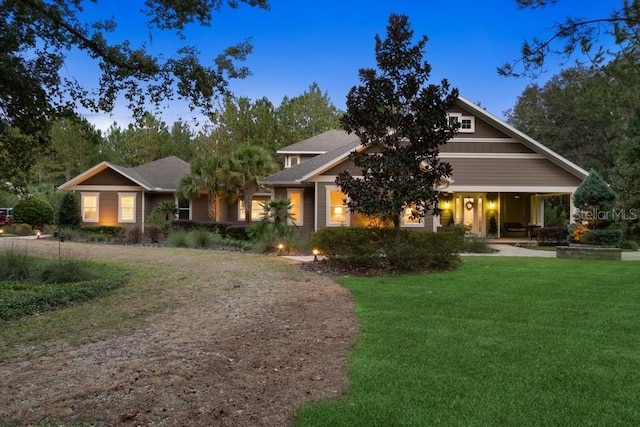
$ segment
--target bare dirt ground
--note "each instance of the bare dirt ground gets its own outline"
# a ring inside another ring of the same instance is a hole
[[[91,425],[196,426],[280,426],[290,424],[296,406],[308,400],[340,396],[346,392],[345,361],[358,329],[350,294],[330,279],[290,266],[288,261],[274,257],[196,250],[64,243],[66,248],[92,259],[118,259],[131,268],[141,266],[152,271],[150,279],[172,286],[159,286],[153,297],[165,301],[166,307],[147,319],[141,326],[100,335],[82,333],[80,338],[58,337],[10,349],[0,341],[0,348],[11,353],[11,357],[0,358],[0,425],[29,425],[54,421],[56,426],[85,422]],[[58,254],[57,242],[34,240],[26,243],[30,253]],[[114,294],[127,299],[126,286]],[[2,327],[17,327],[19,322],[5,322]]]

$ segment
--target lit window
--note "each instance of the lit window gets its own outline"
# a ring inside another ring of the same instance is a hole
[[[422,226],[422,219],[419,215],[419,209],[418,211],[414,204],[413,206],[408,206],[404,209],[403,216],[401,220],[402,225],[410,227]]]
[[[83,222],[98,222],[99,220],[98,210],[99,202],[99,193],[81,193],[81,204],[82,218]]]
[[[178,219],[183,220],[190,220],[191,218],[191,203],[188,199],[182,198],[178,198],[177,207],[178,205]]]
[[[252,200],[251,205],[251,220],[254,221],[262,220],[264,216],[265,211],[263,205],[263,201],[259,200]],[[246,220],[244,201],[241,200],[239,203],[239,212],[238,216],[239,220]]]
[[[348,225],[349,221],[349,217],[346,204],[345,203],[346,195],[336,187],[327,187],[327,225]]]
[[[296,225],[300,226],[303,225],[303,190],[299,189],[290,189],[286,192],[291,205],[289,213],[288,225]]]
[[[118,196],[119,203],[118,212],[118,222],[123,223],[135,223],[136,219],[136,193],[119,193]]]

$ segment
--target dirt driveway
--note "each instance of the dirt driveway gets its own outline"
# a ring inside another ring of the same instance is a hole
[[[65,243],[64,248],[92,259],[117,259],[133,270],[142,265],[146,281],[157,281],[159,289],[150,296],[165,302],[163,308],[145,317],[145,323],[128,329],[113,325],[106,335],[69,331],[69,336],[40,340],[20,348],[8,348],[0,337],[0,350],[13,355],[0,359],[0,425],[29,425],[44,421],[56,421],[55,426],[86,422],[95,425],[204,426],[280,426],[290,424],[295,407],[304,401],[342,395],[346,390],[345,373],[346,358],[357,330],[350,294],[328,278],[302,271],[281,258],[236,253],[169,248],[154,248]],[[25,243],[31,253],[57,254],[58,243],[34,239]],[[125,286],[111,298],[130,298]],[[4,328],[20,327],[15,321],[0,324]],[[126,324],[125,314],[119,314],[118,325]],[[44,314],[38,320],[47,322],[51,314]]]

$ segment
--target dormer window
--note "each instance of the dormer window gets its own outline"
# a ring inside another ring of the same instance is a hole
[[[463,133],[475,133],[475,117],[471,116],[465,116],[460,113],[449,113],[449,123],[452,125],[459,123],[458,132]]]
[[[285,158],[285,168],[290,168],[299,164],[300,162],[300,156],[298,155],[287,155]]]

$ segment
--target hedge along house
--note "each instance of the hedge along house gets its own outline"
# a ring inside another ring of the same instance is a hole
[[[562,195],[571,196],[588,173],[583,169],[474,104],[460,97],[455,108],[450,111],[449,118],[460,123],[459,133],[440,149],[440,158],[450,163],[453,170],[451,178],[440,189],[446,193],[441,202],[442,215],[438,216],[427,215],[422,220],[411,220],[409,208],[403,219],[401,227],[437,231],[453,223],[466,225],[472,233],[486,237],[493,217],[497,227],[497,235],[526,235],[533,227],[544,226],[544,201],[547,197]],[[345,196],[335,184],[336,177],[341,170],[349,170],[356,176],[361,173],[348,157],[350,152],[363,149],[357,136],[338,130],[332,130],[278,150],[278,154],[282,157],[285,169],[262,180],[261,184],[270,189],[272,198],[289,198],[292,203],[292,223],[306,231],[315,231],[326,227],[366,225],[370,220],[347,210],[344,204]]]

